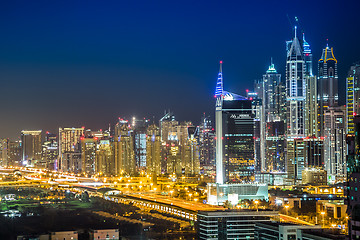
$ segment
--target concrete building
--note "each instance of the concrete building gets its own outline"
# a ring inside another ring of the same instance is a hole
[[[257,199],[264,200],[268,200],[268,185],[264,183],[234,184],[221,184],[209,183],[207,186],[207,203],[211,205],[223,205],[228,200],[232,205],[236,205],[242,200],[253,200]]]
[[[288,223],[270,222],[259,222],[255,223],[255,232],[254,239],[257,240],[298,240],[301,235],[301,230],[306,229],[318,229],[321,227],[319,226],[311,226],[297,225]]]
[[[119,229],[104,229],[100,230],[90,230],[90,236],[89,240],[119,240],[120,238],[119,233]]]
[[[305,168],[302,172],[302,184],[319,185],[327,185],[327,174],[326,170],[319,168]]]

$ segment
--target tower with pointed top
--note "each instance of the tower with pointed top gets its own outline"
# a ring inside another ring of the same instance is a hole
[[[321,58],[318,62],[318,91],[317,96],[319,104],[319,122],[320,136],[324,136],[324,112],[330,107],[334,107],[338,106],[338,85],[337,64],[337,60],[334,56],[333,52],[333,48],[331,48],[327,45],[323,50]]]
[[[216,184],[248,182],[254,181],[255,177],[255,129],[256,131],[254,110],[252,106],[252,101],[245,97],[223,90],[222,61],[220,61],[220,70],[218,76],[217,85],[215,93],[216,103],[215,107],[216,147]]]
[[[218,76],[215,93],[216,102],[215,109],[215,113],[216,135],[216,183],[223,184],[224,182],[224,176],[223,155],[223,147],[222,126],[222,114],[223,92],[223,86],[222,65],[222,61],[220,61],[220,67],[219,71]]]
[[[290,139],[302,138],[305,137],[305,102],[306,92],[305,69],[305,62],[302,47],[297,36],[296,26],[295,29],[295,34],[293,40],[288,42],[288,46],[286,66],[286,91],[287,113],[287,138]]]

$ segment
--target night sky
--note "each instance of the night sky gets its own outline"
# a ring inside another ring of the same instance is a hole
[[[279,73],[284,73],[286,57],[285,42],[293,37],[293,31],[287,16],[292,20],[297,15],[313,52],[315,74],[317,74],[317,62],[328,38],[338,62],[340,97],[344,105],[345,93],[345,78],[351,63],[360,60],[360,1],[163,1],[48,1],[2,1],[0,5],[0,102],[1,106],[0,137],[17,138],[22,129],[31,130],[57,131],[58,127],[85,126],[92,129],[106,128],[109,123],[114,124],[118,117],[159,118],[165,109],[171,109],[179,121],[190,120],[197,125],[204,111],[213,115],[214,107],[213,95],[217,77],[219,59],[223,60],[224,86],[226,90],[245,95],[246,88],[253,89],[253,80],[261,77],[268,67],[271,56]]]

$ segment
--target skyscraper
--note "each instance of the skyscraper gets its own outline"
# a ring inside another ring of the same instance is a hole
[[[324,149],[323,144],[323,140],[318,138],[310,137],[301,139],[296,139],[287,142],[287,164],[288,178],[292,180],[295,183],[302,179],[302,173],[305,168],[324,168],[324,155],[323,153]]]
[[[56,165],[56,170],[63,171],[68,171],[75,165],[71,162],[77,161],[81,161],[81,147],[80,138],[84,136],[84,127],[80,128],[59,128],[59,154],[58,159],[59,159]],[[74,167],[78,169],[78,166]]]
[[[210,167],[215,166],[215,134],[213,126],[211,120],[209,116],[206,117],[205,114],[204,115],[199,126],[199,139],[200,161],[200,166],[202,167],[207,166],[205,167]]]
[[[236,94],[228,92],[223,90],[222,61],[220,61],[220,69],[215,93],[216,101],[215,115],[216,121],[216,183],[221,184],[225,182],[248,182],[254,180],[255,162],[255,126],[254,115],[252,105],[252,101],[246,98]]]
[[[97,142],[96,155],[95,153],[96,161],[96,173],[100,172],[104,174],[105,175],[115,175],[116,173],[115,163],[114,150],[114,146],[110,139],[106,138],[102,138],[104,139],[98,139]]]
[[[286,104],[285,89],[281,81],[281,74],[278,74],[273,63],[269,67],[269,68],[263,76],[262,85],[260,88],[261,93],[259,94],[262,99],[262,111],[265,117],[264,121],[262,121],[262,130],[264,136],[261,139],[265,154],[264,159],[263,170],[270,171],[284,171],[285,169],[284,159],[285,135],[284,128],[286,116],[285,112]]]
[[[183,172],[182,173],[187,176],[193,176],[199,174],[200,168],[200,167],[199,144],[196,138],[197,133],[197,129],[195,126],[189,125],[186,128],[186,140],[180,145],[182,165]]]
[[[22,160],[24,165],[34,165],[37,161],[41,160],[41,154],[42,150],[41,149],[41,145],[42,141],[41,136],[42,131],[41,130],[31,131],[27,131],[23,130],[22,132],[21,130],[22,151]]]
[[[329,48],[327,45],[322,54],[321,58],[318,63],[318,87],[317,89],[318,93],[319,113],[318,111],[319,117],[319,124],[320,136],[324,136],[324,111],[329,107],[333,107],[338,105],[338,84],[337,65],[337,61],[333,53],[333,48]]]
[[[55,164],[56,160],[58,157],[58,143],[56,134],[52,134],[48,132],[46,132],[45,140],[42,146],[42,158],[46,165],[48,169],[54,170],[55,168]]]
[[[9,139],[8,144],[8,164],[12,166],[23,166],[22,163],[22,142],[18,140],[16,141],[10,141]]]
[[[91,137],[82,137],[80,138],[81,142],[81,169],[83,173],[90,176],[102,171],[104,169],[100,169],[96,168],[96,156],[97,142],[97,138]]]
[[[295,31],[294,37],[292,41],[287,42],[288,49],[287,50],[286,73],[286,89],[287,111],[287,138],[290,139],[302,138],[305,137],[305,102],[306,92],[305,69],[305,62],[302,47],[297,36],[296,26]]]
[[[325,168],[327,172],[331,182],[340,181],[344,181],[346,174],[346,156],[347,152],[346,137],[346,111],[344,105],[339,107],[328,107],[324,112],[324,150]]]
[[[116,174],[120,174],[124,173],[129,175],[133,175],[137,172],[136,169],[136,165],[134,151],[134,138],[133,131],[128,121],[120,119],[118,123],[116,124],[115,129],[114,150],[115,148],[115,164]]]
[[[0,140],[0,166],[4,167],[10,165],[9,163],[8,150],[9,140],[5,138],[1,139]]]
[[[161,172],[161,139],[159,127],[155,125],[150,125],[147,130],[146,157],[146,165],[147,173],[152,175],[153,177],[159,175]]]
[[[348,135],[349,134],[354,134],[354,116],[358,115],[360,112],[360,63],[357,63],[350,67],[346,81],[346,104],[347,126],[346,126]]]
[[[138,169],[145,169],[147,164],[146,163],[146,130],[149,124],[149,120],[145,119],[136,119],[134,116],[133,121],[132,127],[134,130],[134,144],[135,158],[136,164]]]
[[[302,46],[303,44],[303,52],[305,64],[305,70],[304,75],[306,83],[306,88],[305,111],[305,136],[318,137],[319,133],[318,124],[318,112],[317,89],[317,83],[316,76],[313,75],[313,71],[312,52],[309,43],[305,39],[305,35],[303,32]]]

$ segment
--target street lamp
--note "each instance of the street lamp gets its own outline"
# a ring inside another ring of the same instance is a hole
[[[256,208],[257,212],[258,210],[258,205],[259,201],[257,200],[254,201]]]
[[[289,205],[286,205],[284,206],[286,210],[286,215],[288,215],[288,213]]]
[[[322,212],[321,213],[323,220],[322,218],[323,225],[322,223],[323,227],[322,225],[323,229],[325,225],[324,219],[325,213],[324,211]]]

